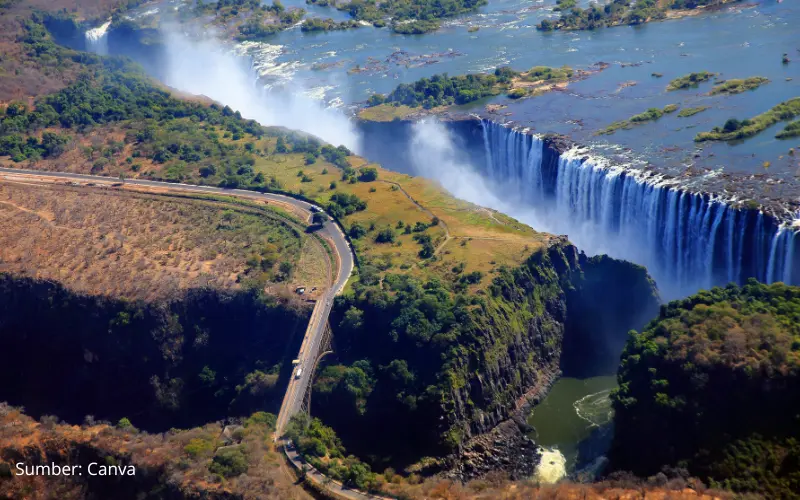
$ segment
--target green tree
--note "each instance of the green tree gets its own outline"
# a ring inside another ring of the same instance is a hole
[[[221,448],[214,456],[209,466],[209,471],[226,478],[236,477],[248,471],[248,463],[246,454],[242,446]]]
[[[377,180],[378,176],[378,172],[376,168],[372,167],[365,167],[360,170],[359,180],[363,182],[371,182]]]
[[[395,241],[395,233],[393,229],[388,227],[379,231],[374,239],[378,243],[391,243]]]

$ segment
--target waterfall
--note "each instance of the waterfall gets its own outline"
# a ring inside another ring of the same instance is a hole
[[[92,52],[102,55],[107,55],[108,51],[107,33],[112,21],[110,18],[108,21],[101,25],[85,32],[86,50]]]
[[[646,266],[658,283],[666,299],[686,296],[700,289],[731,282],[742,283],[752,277],[767,283],[781,281],[791,284],[800,284],[800,265],[796,264],[797,229],[759,211],[740,209],[713,195],[690,192],[655,174],[605,164],[604,159],[588,157],[574,149],[559,155],[546,147],[542,139],[483,119],[481,123],[486,156],[484,177],[488,180],[498,197],[535,210],[538,229],[568,235],[578,247],[590,253],[608,253]]]

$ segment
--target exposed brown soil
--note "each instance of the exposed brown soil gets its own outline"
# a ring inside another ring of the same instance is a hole
[[[275,230],[275,223],[259,212],[219,202],[175,198],[109,189],[91,189],[61,185],[39,185],[6,181],[0,181],[0,270],[58,281],[78,291],[141,299],[161,299],[187,288],[207,285],[223,289],[238,288],[237,279],[245,271],[248,254],[267,241]],[[238,229],[218,230],[218,223],[223,211],[229,215]]]
[[[302,489],[293,485],[291,477],[282,469],[283,459],[272,443],[269,429],[262,424],[225,427],[218,422],[190,430],[151,434],[91,422],[83,427],[57,424],[47,416],[37,422],[17,410],[0,402],[0,498],[77,500],[91,497],[98,498],[137,498],[137,494],[160,491],[158,498],[195,498],[218,499],[228,498],[297,500],[309,498]],[[215,453],[223,447],[240,447],[247,457],[248,467],[244,474],[227,479],[216,477],[208,470]],[[15,465],[19,461],[29,466],[37,464],[82,465],[83,475],[70,477],[46,476],[6,476],[17,471]],[[87,469],[89,463],[134,465],[136,475],[102,479],[89,477]]]

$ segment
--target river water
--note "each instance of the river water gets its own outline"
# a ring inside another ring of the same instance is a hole
[[[543,482],[554,482],[566,475],[589,465],[606,451],[611,433],[610,426],[613,415],[609,394],[616,385],[616,376],[600,376],[586,379],[560,378],[553,386],[544,400],[533,409],[527,421],[536,429],[531,435],[543,449],[544,453],[536,476]]]
[[[491,71],[502,64],[522,70],[538,65],[563,66],[592,71],[600,61],[609,64],[608,68],[570,86],[568,90],[514,102],[500,96],[491,101],[510,106],[494,120],[515,123],[538,132],[558,132],[610,154],[621,151],[673,174],[682,172],[687,166],[727,173],[760,173],[784,183],[773,187],[773,196],[800,196],[798,156],[788,156],[788,148],[800,145],[798,140],[779,141],[773,137],[784,125],[778,124],[742,144],[714,143],[697,148],[693,140],[697,132],[709,130],[732,117],[749,118],[800,94],[800,1],[757,0],[684,19],[587,31],[542,33],[533,27],[543,19],[556,17],[553,0],[492,0],[476,13],[447,21],[439,31],[424,35],[399,35],[369,26],[335,32],[303,33],[298,26],[274,35],[267,43],[248,43],[237,52],[252,57],[263,86],[297,89],[329,107],[348,107],[364,101],[371,93],[388,93],[399,84],[440,73],[457,74]],[[710,82],[694,89],[666,92],[669,80],[696,71],[714,71],[722,79],[764,76],[772,82],[756,91],[731,96],[709,96]],[[675,103],[683,107],[710,106],[708,110],[686,119],[674,115],[602,138],[593,135],[597,130],[650,108]],[[306,8],[308,16],[347,19],[349,15],[331,8],[304,4],[304,0],[285,0],[284,6]],[[796,62],[781,64],[782,53],[788,53]],[[465,110],[483,111],[486,100]],[[144,6],[139,14],[154,13],[152,6]]]
[[[632,27],[624,26],[593,31],[541,33],[533,28],[541,19],[554,16],[551,0],[493,0],[478,13],[447,22],[441,30],[427,35],[405,36],[370,27],[336,32],[307,34],[295,29],[278,34],[264,51],[279,51],[273,63],[280,68],[266,78],[303,85],[312,94],[335,106],[364,100],[373,92],[387,93],[397,85],[439,73],[458,74],[488,71],[505,64],[521,70],[537,65],[568,66],[578,69],[590,69],[598,62],[610,63],[610,68],[570,87],[570,91],[555,93],[511,104],[508,118],[538,131],[566,133],[580,142],[606,143],[629,148],[666,166],[679,167],[689,161],[704,167],[730,171],[764,172],[763,161],[771,161],[770,177],[793,178],[798,172],[798,162],[785,154],[800,141],[777,141],[773,136],[783,125],[777,125],[741,145],[718,144],[704,145],[701,157],[694,158],[694,134],[721,124],[730,117],[748,118],[792,97],[800,96],[800,2],[768,0],[743,4],[699,16]],[[773,82],[758,90],[734,96],[706,96],[712,84],[677,92],[664,91],[670,79],[702,70],[718,73],[722,79],[764,76]],[[598,141],[591,134],[613,122],[652,108],[674,103],[689,106],[712,106],[708,111],[685,119],[674,115]],[[346,18],[344,14],[333,9],[314,7],[310,15]],[[784,52],[797,61],[786,66],[780,62]],[[301,0],[291,0],[284,3],[306,7]],[[621,88],[624,82],[636,82],[633,86]],[[653,78],[654,71],[663,74],[663,78]],[[481,28],[470,34],[469,27]]]

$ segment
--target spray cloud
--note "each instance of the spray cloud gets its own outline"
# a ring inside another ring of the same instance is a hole
[[[233,53],[231,49],[208,35],[200,39],[183,34],[174,26],[166,26],[162,28],[167,54],[166,84],[181,91],[199,95],[204,95],[241,113],[243,117],[256,120],[263,125],[276,125],[307,132],[335,145],[344,145],[356,152],[360,150],[359,137],[352,122],[339,110],[325,107],[322,103],[303,94],[303,89],[293,83],[293,91],[272,90],[266,92],[257,81],[256,74],[251,70],[249,60]]]

